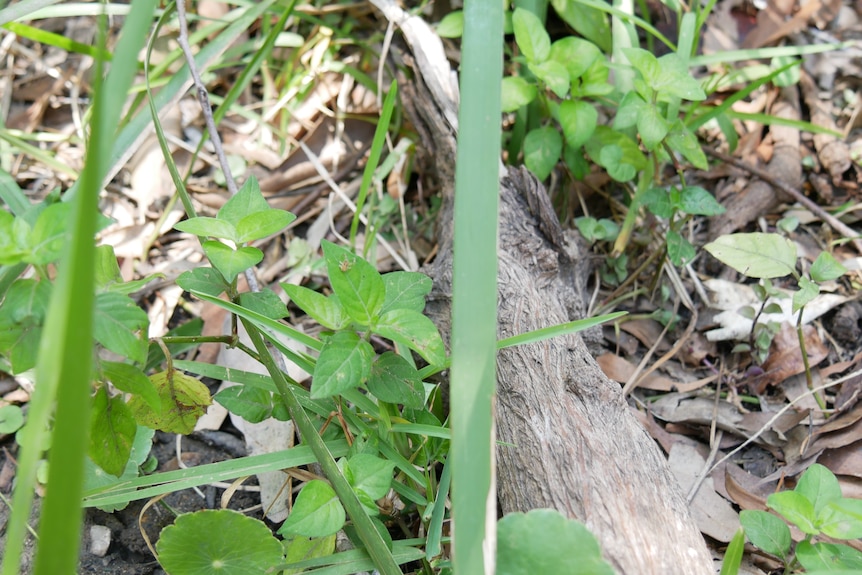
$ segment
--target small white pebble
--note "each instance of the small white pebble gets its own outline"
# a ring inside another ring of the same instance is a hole
[[[99,557],[104,557],[107,553],[111,540],[111,532],[108,527],[100,525],[92,525],[90,528],[90,553]]]

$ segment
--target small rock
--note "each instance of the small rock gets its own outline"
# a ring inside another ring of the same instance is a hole
[[[90,553],[99,557],[103,557],[106,555],[111,542],[111,531],[108,527],[100,525],[92,525],[90,528]]]

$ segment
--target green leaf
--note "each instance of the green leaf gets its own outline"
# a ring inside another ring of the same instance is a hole
[[[287,564],[296,563],[301,561],[312,560],[326,557],[331,555],[335,552],[336,536],[332,535],[322,538],[312,538],[300,536],[286,537],[283,542],[283,546],[286,554],[285,561]],[[287,569],[281,575],[299,575],[306,570],[301,569]]]
[[[39,265],[45,265],[59,259],[67,240],[66,233],[67,225],[71,216],[71,203],[64,202],[52,205],[44,209],[39,215],[28,239],[28,244],[31,252],[27,261]]]
[[[538,63],[546,61],[550,54],[550,38],[543,24],[536,15],[529,11],[521,8],[516,8],[512,16],[515,39],[520,50],[531,63]]]
[[[646,190],[641,197],[641,203],[652,213],[661,218],[670,219],[674,212],[675,207],[671,202],[669,193],[665,188],[653,187]]]
[[[146,313],[130,297],[112,292],[97,294],[95,302],[94,337],[103,347],[137,363],[142,364],[146,361],[147,347],[147,334],[148,318]]]
[[[347,467],[349,472],[346,476],[354,490],[363,492],[373,500],[379,499],[385,496],[390,490],[395,463],[367,454],[358,454],[349,458]]]
[[[38,281],[34,279],[17,279],[12,283],[7,292],[5,299],[0,307],[0,317],[12,323],[18,323],[31,317],[40,324],[44,321],[51,295],[51,283],[47,281]]]
[[[600,548],[595,538],[583,524],[568,519],[556,511],[548,509],[536,509],[525,513],[510,513],[498,521],[497,532],[497,575],[525,575],[565,573],[569,575],[611,575],[615,572],[602,558]]]
[[[613,128],[616,130],[625,130],[637,125],[638,118],[648,105],[635,91],[630,91],[624,95],[619,105],[613,121]]]
[[[819,515],[817,524],[825,535],[838,539],[855,539],[862,538],[862,499],[843,498],[828,503]]]
[[[597,126],[593,135],[587,142],[585,146],[587,152],[594,161],[606,169],[611,177],[618,181],[630,181],[635,177],[638,171],[646,167],[647,161],[637,144],[625,134],[613,130],[605,126]]]
[[[572,91],[572,97],[600,97],[612,94],[616,89],[610,81],[609,83],[610,70],[604,59],[596,59],[580,79],[580,86],[575,86],[573,82]]]
[[[445,15],[437,25],[437,35],[442,38],[460,38],[463,34],[464,15],[462,10],[455,10]]]
[[[664,140],[672,150],[681,154],[695,167],[702,170],[707,170],[709,166],[707,159],[696,137],[688,128],[683,125],[681,121],[677,120]]]
[[[109,245],[96,246],[95,253],[96,283],[97,290],[103,290],[111,285],[123,282],[116,256],[113,247]]]
[[[296,216],[288,211],[270,208],[264,211],[251,214],[242,218],[236,226],[237,239],[236,243],[244,243],[264,238],[278,233],[282,231],[296,219]]]
[[[106,472],[118,477],[123,473],[130,455],[137,428],[135,421],[128,407],[120,396],[109,397],[103,385],[98,390],[94,399],[92,415],[90,425],[90,439],[89,454],[92,460]]]
[[[700,84],[691,74],[683,60],[676,53],[670,53],[658,58],[659,72],[656,78],[649,83],[659,94],[659,99],[665,101],[675,97],[692,101],[701,101],[706,99],[706,95]]]
[[[842,264],[837,261],[831,253],[825,251],[820,253],[811,266],[810,273],[812,280],[819,283],[830,281],[838,278],[845,274],[847,270]]]
[[[790,64],[799,64],[801,61],[791,56],[780,56],[773,58],[770,62],[770,70],[776,71],[782,68],[787,68],[772,79],[772,83],[777,87],[788,87],[797,84],[800,79],[800,66]]]
[[[8,358],[13,374],[21,373],[34,367],[37,362],[38,351],[43,327],[32,317],[26,318],[20,322],[11,322],[8,318],[0,317],[0,351]]]
[[[568,72],[570,81],[574,82],[578,79],[597,61],[604,58],[595,44],[573,36],[567,36],[554,42],[551,46],[550,59],[562,64]]]
[[[819,285],[813,282],[806,277],[803,276],[799,278],[798,285],[800,289],[792,294],[792,312],[796,313],[803,307],[810,302],[820,293],[820,289]]]
[[[598,241],[611,241],[616,238],[619,232],[619,226],[611,220],[603,219],[597,220],[591,217],[580,217],[575,219],[576,226],[585,239],[591,242]]]
[[[105,379],[109,381],[120,391],[140,396],[153,410],[160,410],[161,400],[155,386],[142,370],[132,365],[125,363],[101,360],[100,369]]]
[[[13,215],[4,210],[0,209],[0,265],[12,265],[26,261],[26,257],[29,252],[25,245],[19,245],[15,231],[14,231],[16,219]]]
[[[656,107],[652,105],[645,105],[642,109],[637,120],[638,131],[645,148],[650,151],[655,150],[667,134],[669,130],[669,126]]]
[[[345,521],[345,512],[334,491],[327,483],[319,480],[313,480],[306,483],[298,495],[291,513],[278,531],[282,535],[301,535],[309,537],[323,537],[334,534],[341,529]]]
[[[402,357],[394,352],[387,351],[377,358],[371,368],[367,383],[368,390],[380,401],[396,404],[402,404],[407,408],[421,408],[424,404],[425,395],[421,377],[415,367]]]
[[[421,313],[425,307],[425,298],[433,286],[432,280],[424,274],[417,272],[395,271],[382,276],[385,288],[385,297],[381,312],[382,313],[396,309],[410,309]]]
[[[551,0],[552,5],[559,16],[570,26],[581,35],[591,41],[605,52],[610,52],[612,48],[612,35],[607,16],[601,11],[595,8],[587,6],[575,0]]]
[[[803,540],[797,544],[795,551],[795,557],[807,572],[819,571],[830,572],[841,570],[855,571],[857,573],[862,572],[862,552],[846,545],[820,542],[813,544],[809,541]]]
[[[10,434],[14,433],[23,426],[24,420],[22,409],[16,405],[11,404],[0,407],[0,434]]]
[[[281,543],[273,536],[268,526],[261,521],[232,510],[221,509],[200,511],[180,515],[173,524],[162,530],[156,547],[160,565],[171,575],[259,575],[284,561]]]
[[[232,413],[241,417],[251,423],[258,423],[269,417],[272,411],[272,394],[268,391],[250,386],[236,385],[225,388],[217,393],[213,399]]]
[[[745,529],[739,528],[726,549],[720,575],[737,575],[740,567],[744,552],[745,536]]]
[[[767,499],[767,506],[774,510],[805,533],[815,535],[819,533],[819,529],[815,525],[815,515],[813,503],[803,494],[793,491],[785,491],[771,494]]]
[[[641,75],[646,82],[650,86],[658,80],[660,72],[660,67],[658,59],[649,51],[635,47],[622,48],[623,53],[632,65]]]
[[[814,506],[814,510],[815,514],[819,514],[828,503],[841,499],[842,493],[840,486],[836,477],[828,468],[820,464],[813,463],[801,476],[794,490],[807,498]]]
[[[793,273],[796,265],[796,246],[792,241],[777,234],[758,233],[740,233],[721,236],[714,241],[704,246],[704,249],[726,265],[745,275],[755,278],[772,278],[783,277]]]
[[[221,272],[227,282],[232,282],[241,273],[259,263],[263,258],[263,254],[259,249],[251,247],[242,247],[235,250],[220,242],[216,241],[205,241],[202,246],[205,253],[213,266]]]
[[[180,231],[203,237],[213,237],[237,242],[237,231],[233,224],[225,220],[209,217],[197,217],[176,223],[174,228]]]
[[[188,434],[192,432],[197,421],[205,412],[207,407],[212,403],[208,389],[198,380],[175,370],[153,374],[150,378],[157,390],[161,399],[160,409],[154,410],[139,396],[133,396],[128,404],[136,421],[141,425],[171,433]]]
[[[91,458],[87,457],[85,463],[85,477],[84,490],[88,491],[111,486],[123,481],[131,480],[139,476],[139,466],[143,465],[147,459],[152,447],[152,441],[155,431],[144,426],[137,426],[132,448],[125,469],[119,478],[109,474],[93,462]],[[110,512],[125,508],[128,502],[110,504],[97,507],[103,511]]]
[[[514,76],[509,76],[502,79],[502,113],[508,113],[513,112],[528,104],[534,100],[537,94],[537,89],[535,85],[530,83],[522,77]]]
[[[308,315],[324,327],[333,330],[343,329],[349,322],[336,296],[327,297],[313,290],[301,286],[289,284],[280,284],[293,302]]]
[[[758,510],[742,510],[739,516],[741,524],[749,541],[761,550],[781,558],[785,558],[790,550],[791,537],[789,528],[781,519],[767,512]]]
[[[286,306],[275,292],[268,288],[265,288],[258,292],[247,292],[240,294],[239,299],[240,304],[245,308],[272,319],[280,319],[286,317],[289,313]]]
[[[242,219],[252,214],[267,211],[271,209],[269,205],[261,193],[259,185],[255,177],[251,176],[238,191],[237,194],[230,198],[220,210],[217,215],[218,219],[228,222],[236,228]]]
[[[567,144],[575,149],[583,146],[592,135],[597,125],[598,113],[594,105],[581,100],[568,100],[561,103],[558,110],[559,121]]]
[[[562,139],[558,131],[551,126],[531,130],[524,139],[524,163],[536,176],[540,180],[546,179],[559,159],[562,151]]]
[[[214,268],[208,267],[198,267],[192,270],[184,272],[178,277],[176,281],[177,285],[187,291],[198,291],[216,297],[228,289],[230,287],[220,272]]]
[[[560,98],[564,98],[568,93],[570,84],[569,73],[564,65],[554,60],[550,59],[540,63],[530,63],[528,67],[530,71]]]
[[[331,285],[342,307],[353,320],[363,325],[370,325],[377,317],[383,305],[385,297],[385,284],[379,273],[372,265],[343,248],[324,240],[322,246]]]
[[[445,364],[445,348],[437,328],[429,318],[418,312],[407,309],[395,309],[382,315],[374,330],[378,334],[391,340],[404,343],[425,359],[429,364],[438,366]]]
[[[725,208],[716,201],[713,195],[703,188],[698,186],[685,186],[680,193],[680,208],[684,213],[695,215],[714,216],[725,212]]]
[[[367,377],[371,368],[371,363],[374,353],[372,346],[353,332],[343,331],[336,333],[325,342],[315,366],[311,387],[311,397],[315,399],[329,397],[358,387]]]
[[[691,261],[694,257],[696,252],[691,243],[677,232],[673,230],[668,230],[667,235],[667,253],[673,265],[678,267]]]

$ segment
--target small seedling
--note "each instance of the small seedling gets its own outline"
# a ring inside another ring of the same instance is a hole
[[[777,514],[756,510],[745,510],[740,513],[740,521],[746,538],[759,549],[780,559],[785,565],[784,573],[859,573],[862,569],[862,553],[845,544],[823,541],[824,537],[841,540],[857,539],[862,537],[862,500],[843,497],[838,481],[829,469],[819,464],[812,464],[801,477],[794,490],[774,493],[767,498],[767,507]],[[794,545],[788,523],[793,524],[804,534],[804,539]],[[731,560],[737,568],[741,559],[741,554]],[[732,559],[725,557],[726,563]]]

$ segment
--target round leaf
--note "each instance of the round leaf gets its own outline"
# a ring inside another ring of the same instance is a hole
[[[512,76],[503,78],[502,83],[502,94],[501,101],[503,113],[513,112],[528,104],[535,99],[537,92],[536,86],[528,82],[523,77]]]
[[[841,498],[826,505],[818,518],[818,524],[825,535],[838,539],[855,539],[862,538],[862,499]]]
[[[16,405],[6,405],[0,408],[0,434],[10,434],[15,432],[22,427],[24,422],[23,413],[20,407]]]
[[[536,509],[526,513],[512,513],[503,517],[498,523],[497,542],[497,575],[525,575],[565,573],[569,575],[611,575],[615,571],[603,560],[597,540],[582,524],[566,518],[558,512],[550,509]]]
[[[559,159],[562,151],[562,138],[557,130],[549,126],[529,131],[524,140],[524,161],[526,165],[536,176],[540,180],[546,179]]]
[[[283,562],[282,546],[263,522],[234,511],[226,510],[207,510],[180,515],[173,524],[163,529],[156,547],[160,564],[171,575],[258,575]]]

